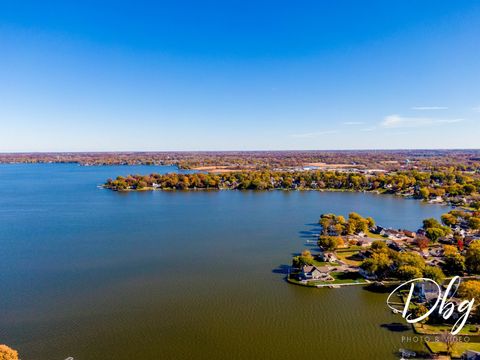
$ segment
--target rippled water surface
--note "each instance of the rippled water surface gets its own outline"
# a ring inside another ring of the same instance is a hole
[[[345,213],[353,211],[372,216],[382,225],[417,229],[425,217],[439,216],[446,208],[388,196],[359,193],[202,191],[195,192],[154,192],[118,193],[96,188],[107,178],[125,174],[178,171],[171,167],[124,166],[82,167],[72,164],[45,164],[41,165],[0,165],[0,343],[6,343],[19,350],[23,360],[62,360],[71,355],[75,360],[240,359],[399,359],[394,353],[401,347],[419,347],[401,343],[402,336],[411,336],[411,331],[399,332],[389,330],[391,323],[403,321],[390,313],[384,304],[387,295],[353,287],[338,289],[310,289],[287,284],[283,272],[293,253],[309,247],[305,242],[322,212]]]

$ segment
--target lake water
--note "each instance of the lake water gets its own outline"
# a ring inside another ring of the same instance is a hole
[[[357,287],[337,289],[313,289],[287,284],[284,279],[283,266],[289,264],[292,254],[308,247],[306,240],[322,212],[347,213],[351,211],[374,217],[380,225],[416,229],[424,218],[440,216],[447,208],[391,196],[357,193],[211,191],[207,192],[153,192],[119,193],[97,188],[107,178],[125,174],[176,171],[173,167],[128,166],[82,167],[72,164],[17,165],[0,165],[0,343],[6,343],[20,351],[23,360],[62,360],[71,355],[75,360],[240,359],[399,359],[395,352],[401,347],[422,348],[418,345],[401,344],[402,336],[412,336],[411,331],[397,332],[389,330],[389,324],[404,321],[387,310],[385,303],[387,294],[376,293]]]

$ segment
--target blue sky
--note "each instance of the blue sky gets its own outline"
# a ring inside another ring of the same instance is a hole
[[[0,151],[215,150],[318,149],[480,148],[480,3],[475,1],[228,1],[138,1],[134,2],[54,1],[0,1]]]

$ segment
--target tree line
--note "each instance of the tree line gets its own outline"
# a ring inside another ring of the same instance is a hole
[[[466,202],[473,207],[480,208],[480,178],[475,174],[467,174],[452,170],[441,172],[418,171],[414,170],[385,173],[367,174],[356,172],[324,171],[320,170],[308,171],[244,171],[215,174],[211,173],[200,173],[180,174],[176,173],[120,176],[115,179],[108,179],[104,186],[109,189],[121,191],[126,190],[142,190],[151,189],[174,190],[231,189],[246,190],[272,190],[276,189],[321,190],[375,191],[412,196],[426,200],[440,197],[456,205],[462,205]]]

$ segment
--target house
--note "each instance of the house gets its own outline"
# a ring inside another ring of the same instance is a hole
[[[373,252],[369,249],[367,250],[363,250],[358,253],[358,256],[362,259],[370,258],[373,254]]]
[[[443,260],[436,258],[429,260],[425,263],[430,266],[439,267],[443,266],[445,262]]]
[[[392,249],[398,252],[400,252],[404,251],[403,247],[401,246],[402,242],[397,240],[398,241],[393,240],[389,240],[391,241],[388,241],[387,246]]]
[[[435,247],[431,247],[429,251],[430,255],[434,257],[442,257],[444,253],[443,247],[437,246]]]
[[[384,232],[383,236],[385,236],[392,240],[405,238],[405,235],[400,231],[392,229],[385,229]]]
[[[470,245],[473,240],[474,242],[474,237],[472,236],[465,236],[463,240],[465,245],[468,246]]]
[[[417,244],[417,245],[422,241],[427,241],[427,243],[430,241],[426,236],[417,234],[417,235],[414,240],[413,243]]]
[[[329,281],[333,281],[334,279],[329,273],[330,269],[331,268],[327,266],[319,267],[311,265],[304,265],[301,270],[300,277],[305,280],[316,280]]]
[[[380,226],[376,226],[372,231],[372,233],[380,235],[382,235],[383,237],[385,229],[384,228]]]
[[[467,350],[462,354],[461,359],[468,360],[480,360],[480,352],[472,350]]]
[[[480,236],[478,235],[468,235],[464,237],[464,244],[468,246],[470,245],[472,241],[479,240],[480,240]]]
[[[455,226],[453,229],[453,232],[462,236],[465,236],[466,234],[466,233],[465,229],[464,229],[459,226]]]
[[[372,273],[369,272],[361,268],[359,270],[359,274],[363,276],[365,279],[370,280],[376,280],[377,278],[377,276]]]
[[[338,259],[337,258],[333,252],[323,252],[318,255],[318,258],[320,261],[333,263],[337,262]]]
[[[366,247],[370,247],[373,241],[377,240],[372,238],[366,237],[358,239],[357,244],[359,246]]]
[[[410,238],[414,238],[416,237],[416,233],[412,231],[406,230],[402,230],[402,233],[406,236]]]

